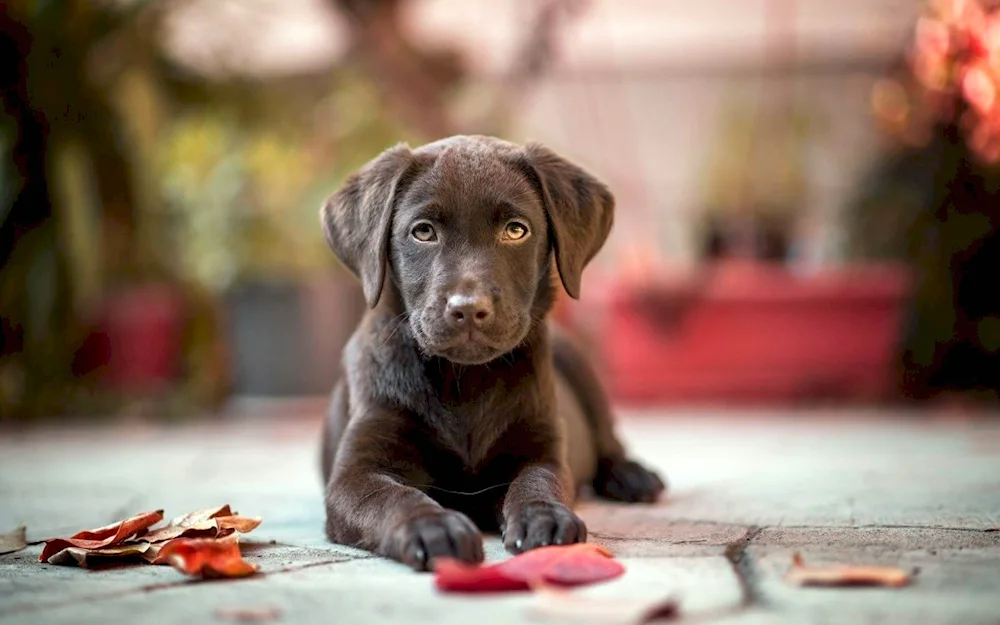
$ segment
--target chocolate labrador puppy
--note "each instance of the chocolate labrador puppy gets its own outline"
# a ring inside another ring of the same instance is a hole
[[[370,550],[425,571],[438,556],[474,563],[483,560],[482,531],[501,531],[506,549],[515,553],[547,545],[586,541],[586,527],[570,508],[580,486],[591,485],[598,496],[625,502],[653,502],[665,488],[658,476],[629,459],[614,432],[607,399],[588,363],[571,343],[548,328],[545,318],[554,301],[556,274],[571,297],[579,297],[582,270],[603,245],[613,222],[614,199],[605,186],[581,168],[537,144],[522,146],[483,136],[456,136],[413,150],[403,144],[387,150],[353,175],[323,206],[320,220],[335,255],[360,279],[369,309],[343,352],[344,378],[336,386],[325,426],[322,455],[328,537],[333,541]]]

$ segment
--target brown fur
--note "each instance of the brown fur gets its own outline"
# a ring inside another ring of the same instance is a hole
[[[413,150],[403,145],[387,150],[348,180],[320,211],[326,236],[338,258],[360,278],[370,309],[343,352],[345,376],[334,389],[323,441],[323,474],[326,485],[327,533],[331,540],[375,551],[419,569],[427,569],[434,557],[449,556],[473,563],[483,560],[481,531],[500,530],[510,552],[586,540],[586,527],[571,509],[578,488],[589,484],[598,495],[622,501],[654,501],[665,488],[659,477],[629,459],[614,433],[608,402],[590,366],[568,339],[550,330],[544,320],[553,302],[556,272],[569,295],[579,298],[582,270],[603,245],[613,222],[614,200],[607,188],[584,170],[539,145],[521,146],[486,137],[453,137]]]

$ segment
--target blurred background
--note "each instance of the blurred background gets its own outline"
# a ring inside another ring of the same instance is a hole
[[[240,398],[316,397],[327,393],[338,375],[340,350],[364,309],[359,287],[324,244],[317,209],[351,171],[396,142],[421,143],[456,133],[493,134],[516,141],[536,139],[584,165],[608,183],[618,197],[617,227],[586,275],[581,301],[560,300],[555,314],[592,350],[616,402],[623,405],[890,403],[996,405],[1000,388],[1000,100],[1000,15],[988,0],[700,0],[8,0],[0,4],[0,415],[5,422],[136,414],[181,418],[216,413]]]

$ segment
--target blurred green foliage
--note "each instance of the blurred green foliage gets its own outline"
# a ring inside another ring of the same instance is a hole
[[[814,172],[809,170],[808,148],[822,138],[825,121],[819,112],[788,94],[781,99],[768,92],[754,94],[736,90],[720,116],[717,133],[701,175],[703,212],[698,223],[704,256],[738,254],[749,254],[758,259],[783,259],[789,252],[801,220],[807,217],[808,196]]]
[[[746,96],[733,98],[734,103],[725,109],[718,125],[719,130],[704,172],[704,198],[708,211],[732,218],[742,213],[774,218],[793,218],[802,210],[808,187],[805,152],[809,142],[816,139],[818,113],[801,106],[777,106],[765,101],[755,106],[746,106]]]
[[[264,78],[240,77],[214,78],[177,65],[158,44],[172,0],[14,0],[1,5],[5,66],[4,113],[0,118],[0,224],[5,228],[3,241],[13,241],[0,276],[0,302],[5,330],[0,357],[0,417],[49,416],[84,406],[90,396],[101,411],[110,409],[86,378],[73,373],[75,353],[98,321],[96,317],[108,295],[146,281],[174,284],[189,307],[183,352],[185,367],[180,394],[198,406],[224,395],[227,382],[222,349],[222,294],[237,283],[257,280],[308,281],[337,266],[319,227],[318,208],[350,172],[393,143],[416,138],[398,121],[352,57],[313,73]]]
[[[149,244],[178,252],[177,269],[183,278],[193,280],[214,290],[223,290],[238,281],[258,279],[301,280],[329,268],[333,259],[319,228],[318,211],[323,200],[352,172],[379,151],[408,136],[404,128],[383,111],[376,95],[367,82],[346,70],[325,82],[329,92],[316,97],[309,113],[289,120],[288,109],[260,102],[268,97],[266,84],[251,99],[208,94],[207,103],[185,107],[167,123],[155,150],[157,181],[165,201],[164,209],[147,217],[156,224],[148,231],[167,234],[167,238]],[[232,87],[220,85],[205,88],[225,92]]]

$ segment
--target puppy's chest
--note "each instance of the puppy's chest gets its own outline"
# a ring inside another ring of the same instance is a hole
[[[420,478],[422,484],[414,484],[439,501],[449,500],[457,497],[461,500],[481,500],[502,497],[510,483],[518,473],[521,463],[516,454],[509,454],[500,448],[493,448],[474,464],[469,462],[463,453],[451,448],[439,447],[431,447],[426,450]]]
[[[431,416],[431,428],[428,434],[435,439],[442,453],[452,453],[466,470],[474,471],[483,467],[495,454],[497,445],[501,443],[513,415],[511,409],[502,402],[494,402],[484,397],[476,401],[460,403],[442,402]]]
[[[519,464],[510,458],[500,458],[492,460],[475,469],[471,469],[458,459],[453,457],[454,463],[450,466],[439,457],[438,462],[426,466],[420,477],[419,483],[411,483],[444,507],[461,511],[469,516],[482,531],[496,531],[497,515],[511,483],[517,475]]]
[[[524,386],[511,385],[507,379],[492,376],[480,377],[470,376],[464,379],[447,378],[429,381],[429,390],[435,398],[427,415],[431,435],[438,439],[438,443],[450,449],[469,469],[477,469],[487,462],[510,428],[511,424],[524,414]]]

